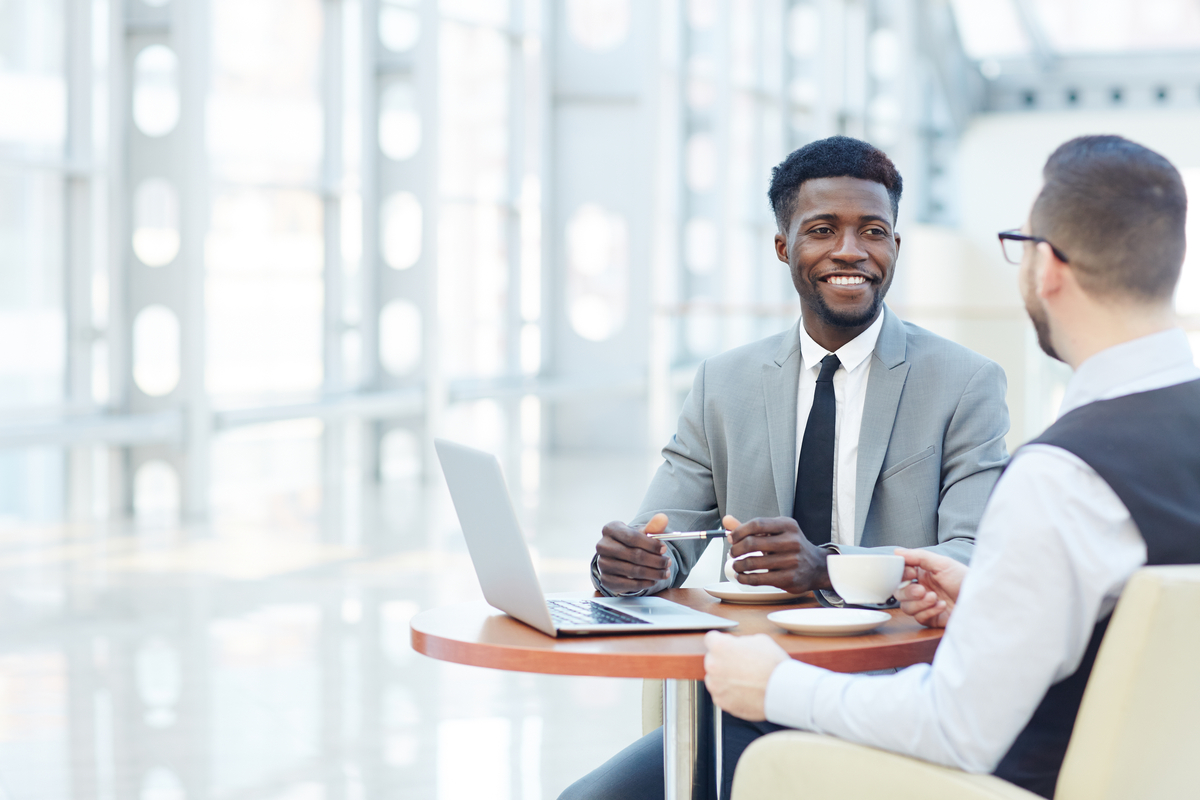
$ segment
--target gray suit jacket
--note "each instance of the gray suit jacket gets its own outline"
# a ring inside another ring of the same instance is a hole
[[[986,501],[1008,458],[1004,438],[1009,428],[1004,370],[975,352],[901,320],[885,307],[883,325],[872,358],[859,442],[855,515],[855,547],[839,546],[840,552],[863,552],[872,547],[927,547],[967,563],[970,559],[976,529]],[[797,390],[801,357],[797,324],[791,330],[712,357],[701,364],[680,416],[677,433],[662,451],[665,460],[653,479],[633,524],[643,523],[659,511],[669,515],[669,531],[714,529],[726,513],[744,522],[756,517],[791,516],[797,455]],[[676,567],[672,578],[651,591],[680,585],[708,542],[669,542]]]

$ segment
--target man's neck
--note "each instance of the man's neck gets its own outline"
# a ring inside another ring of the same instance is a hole
[[[1056,350],[1066,363],[1074,370],[1081,364],[1098,353],[1120,344],[1138,339],[1176,327],[1178,323],[1172,308],[1168,303],[1142,306],[1116,305],[1098,305],[1079,315],[1069,324],[1060,325],[1061,332],[1055,339]]]
[[[802,314],[802,323],[806,331],[813,341],[831,353],[835,352],[843,346],[856,338],[869,328],[883,312],[881,307],[878,313],[864,324],[859,326],[847,327],[837,326],[820,319],[816,313],[808,314]]]

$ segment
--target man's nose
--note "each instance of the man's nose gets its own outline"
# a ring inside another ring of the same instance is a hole
[[[849,230],[842,233],[837,242],[837,246],[831,256],[835,260],[856,263],[866,259],[868,255],[856,231]]]

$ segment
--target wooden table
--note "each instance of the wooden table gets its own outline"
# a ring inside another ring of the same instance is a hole
[[[708,797],[707,779],[697,774],[697,757],[709,743],[711,732],[719,722],[703,685],[703,633],[679,633],[587,636],[552,638],[481,602],[436,608],[417,614],[410,623],[413,649],[439,660],[512,671],[586,676],[664,678],[664,751],[667,799]],[[932,661],[942,631],[924,628],[898,611],[891,612],[894,618],[872,634],[844,637],[815,637],[790,634],[766,619],[768,613],[783,609],[816,606],[811,597],[784,605],[750,605],[723,603],[700,589],[669,589],[658,596],[702,611],[738,621],[739,626],[727,632],[737,635],[767,633],[793,658],[838,672],[863,672]]]

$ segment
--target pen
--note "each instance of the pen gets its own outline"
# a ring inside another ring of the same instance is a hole
[[[676,540],[692,540],[701,539],[708,540],[724,538],[728,535],[728,531],[724,529],[715,529],[717,530],[682,532],[669,532],[654,534],[647,534],[652,538],[659,540],[675,541]]]

